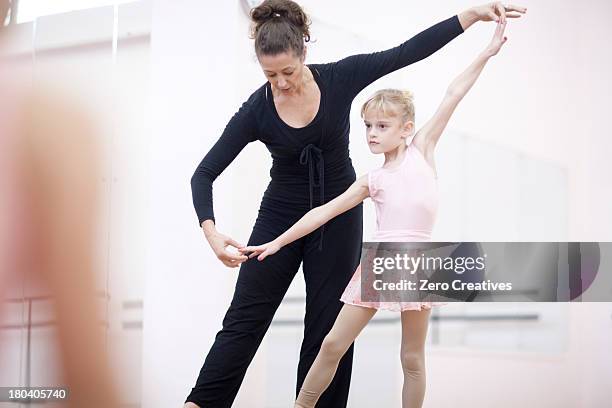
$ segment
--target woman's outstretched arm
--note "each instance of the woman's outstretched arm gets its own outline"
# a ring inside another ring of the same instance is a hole
[[[252,252],[249,256],[249,258],[259,255],[258,260],[262,260],[268,256],[274,254],[284,246],[304,236],[317,229],[331,219],[349,210],[359,204],[369,196],[368,177],[369,176],[365,175],[356,180],[345,192],[323,205],[312,209],[284,233],[271,242],[256,246],[248,246],[240,249],[240,252],[245,253]]]
[[[413,143],[427,156],[432,153],[442,133],[458,104],[472,87],[490,58],[497,54],[507,39],[504,35],[506,23],[500,20],[497,25],[497,28],[491,41],[484,51],[479,54],[469,67],[456,78],[451,83],[441,103],[433,117],[416,133]]]
[[[340,79],[343,88],[351,100],[363,89],[376,80],[390,73],[424,59],[438,51],[477,21],[504,21],[508,18],[518,18],[525,12],[525,8],[511,5],[503,6],[501,2],[494,2],[472,8],[438,23],[424,30],[398,46],[387,50],[366,54],[353,55],[336,62],[333,67],[336,73],[336,77]]]
[[[342,83],[341,85],[349,101],[350,101],[367,86],[378,79],[390,73],[424,59],[435,53],[464,31],[457,16],[455,15],[422,31],[398,46],[383,51],[349,56],[332,64],[335,75]]]

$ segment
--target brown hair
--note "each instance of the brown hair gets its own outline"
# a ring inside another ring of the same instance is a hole
[[[304,50],[304,43],[310,41],[309,27],[311,23],[308,17],[299,5],[293,1],[289,0],[266,0],[260,5],[252,9],[250,13],[252,22],[251,38],[255,39],[255,49],[257,56],[262,55],[275,55],[292,50],[296,56],[301,56]]]

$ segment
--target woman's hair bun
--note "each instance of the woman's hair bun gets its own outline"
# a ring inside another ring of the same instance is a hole
[[[311,23],[308,17],[299,4],[290,0],[265,0],[258,6],[252,9],[250,13],[253,25],[251,37],[256,38],[258,32],[263,25],[271,21],[276,22],[276,19],[290,23],[294,27],[302,34],[304,41],[310,41],[310,36],[309,27]]]

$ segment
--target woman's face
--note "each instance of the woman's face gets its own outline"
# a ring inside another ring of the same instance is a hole
[[[273,55],[262,55],[258,57],[260,65],[267,79],[271,84],[274,89],[284,94],[289,95],[301,88],[303,80],[303,75],[305,51],[301,57],[297,56],[291,51]]]
[[[368,109],[364,115],[364,122],[366,129],[366,139],[371,152],[375,154],[390,152],[399,146],[405,143],[406,139],[412,132],[414,125],[412,121],[403,122],[399,115],[386,115],[381,111],[377,109]]]

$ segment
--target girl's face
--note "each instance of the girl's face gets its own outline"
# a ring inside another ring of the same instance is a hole
[[[305,53],[300,58],[290,51],[274,55],[262,55],[258,57],[260,65],[267,79],[271,84],[274,89],[279,91],[284,95],[289,95],[293,93],[302,86]]]
[[[366,139],[371,152],[376,154],[389,152],[398,148],[401,144],[405,144],[407,138],[411,135],[415,124],[411,121],[404,122],[400,115],[386,115],[381,111],[377,109],[368,109],[364,115],[364,122],[366,129]]]

